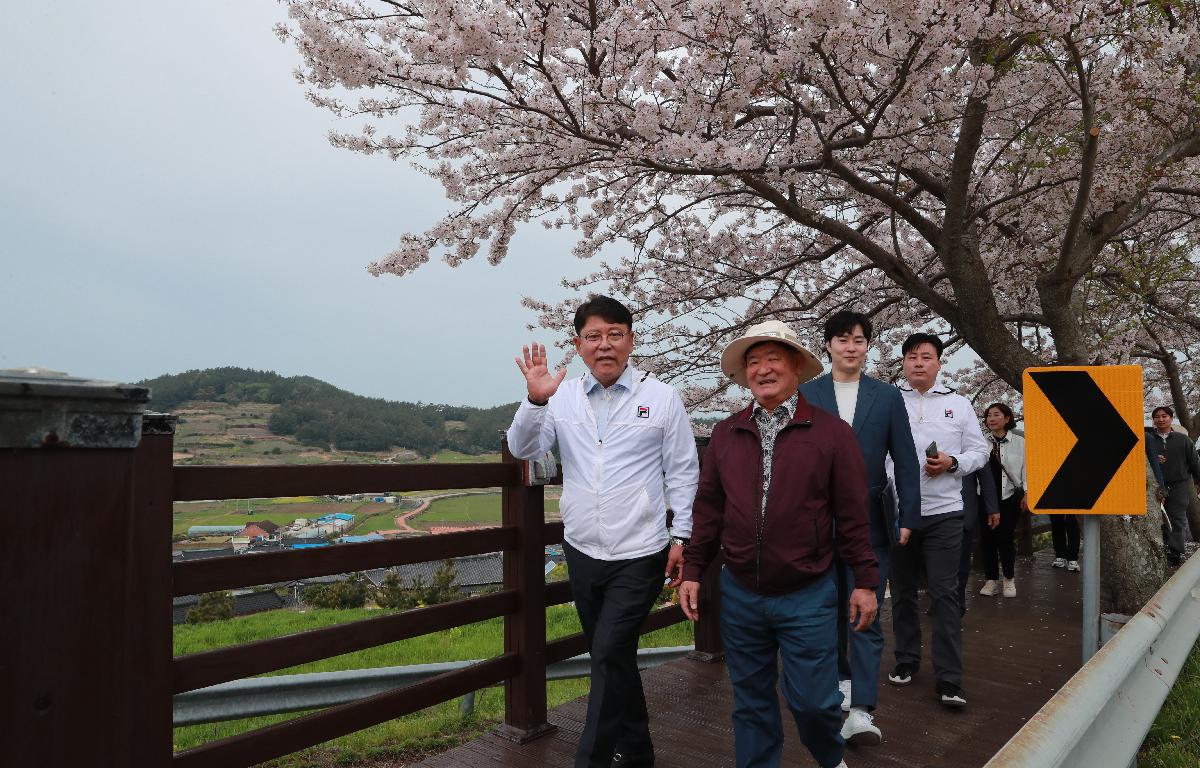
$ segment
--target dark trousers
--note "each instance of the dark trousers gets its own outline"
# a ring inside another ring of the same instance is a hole
[[[1188,508],[1192,495],[1191,487],[1187,479],[1170,485],[1165,500],[1165,506],[1168,519],[1170,523],[1170,530],[1164,525],[1163,529],[1164,541],[1168,549],[1173,555],[1182,556],[1189,529],[1187,514]]]
[[[913,530],[908,544],[894,548],[892,554],[892,609],[896,662],[920,666],[922,641],[917,595],[919,575],[924,565],[932,605],[933,637],[931,658],[937,680],[960,686],[962,674],[961,615],[958,594],[958,576],[963,535],[963,520],[961,512],[923,517],[921,528]]]
[[[668,550],[633,560],[606,561],[591,558],[563,542],[575,604],[584,632],[589,641],[591,657],[591,682],[586,720],[575,757],[575,768],[609,768],[615,752],[635,757],[640,762],[652,761],[653,749],[648,726],[648,715],[636,658],[640,627],[663,586]]]
[[[970,573],[975,539],[975,529],[964,527],[960,555],[958,574],[958,595],[960,616],[965,615],[966,607],[966,588]],[[986,523],[982,522],[978,524],[986,528]]]
[[[879,675],[885,639],[879,613],[871,624],[861,632],[855,632],[849,622],[848,609],[849,597],[854,588],[853,571],[840,561],[836,561],[838,595],[837,605],[838,615],[838,666],[840,679],[851,679],[851,706],[864,707],[872,710],[876,707]],[[878,563],[880,583],[876,590],[877,604],[882,608],[890,567],[890,550],[886,547],[875,547],[874,552]]]
[[[1070,561],[1077,561],[1079,557],[1080,539],[1080,529],[1078,521],[1074,515],[1064,515],[1056,514],[1050,516],[1053,546],[1056,558],[1060,558]]]
[[[1010,579],[1014,578],[1016,549],[1015,542],[1015,531],[1020,513],[1020,496],[1014,492],[1009,498],[1001,500],[999,505],[1000,519],[998,527],[994,529],[987,526],[985,521],[981,526],[981,533],[985,579],[999,580],[1002,567],[1004,577]]]
[[[783,728],[776,686],[779,682],[802,741],[821,768],[833,768],[841,762],[844,748],[835,648],[836,639],[837,589],[832,572],[797,591],[778,596],[765,596],[746,589],[722,568],[720,628],[734,695],[733,720],[736,768],[777,768],[783,747]]]

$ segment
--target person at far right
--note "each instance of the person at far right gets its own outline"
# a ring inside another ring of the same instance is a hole
[[[1016,597],[1015,574],[1015,530],[1022,510],[1027,510],[1026,495],[1025,443],[1023,437],[1010,431],[1015,428],[1015,418],[1010,406],[997,402],[988,406],[983,416],[991,448],[988,462],[984,470],[990,474],[999,493],[999,523],[996,527],[981,526],[981,537],[985,582],[979,593],[984,596],[994,596],[1000,590],[1006,599]],[[1000,582],[1001,569],[1003,573],[1002,588]]]
[[[1200,486],[1200,460],[1187,435],[1176,432],[1172,429],[1173,411],[1169,406],[1157,406],[1151,414],[1155,431],[1147,436],[1161,469],[1164,484],[1165,506],[1169,528],[1164,527],[1164,543],[1167,549],[1167,558],[1170,565],[1177,566],[1183,562],[1184,547],[1188,534],[1187,509],[1190,501],[1191,489],[1188,482],[1189,476]]]
[[[937,700],[946,707],[959,708],[967,704],[962,685],[962,617],[958,597],[958,577],[963,531],[962,477],[986,465],[989,450],[970,401],[938,381],[944,344],[937,335],[918,333],[909,336],[902,345],[905,384],[900,385],[920,465],[921,513],[919,528],[912,531],[908,544],[893,548],[892,600],[896,666],[887,678],[892,685],[910,685],[919,669],[922,655],[922,640],[917,595],[921,569],[927,576],[933,623],[931,654]]]

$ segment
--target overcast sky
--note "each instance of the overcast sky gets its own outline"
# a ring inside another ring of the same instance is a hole
[[[518,234],[508,261],[494,268],[481,259],[454,270],[436,262],[405,278],[369,276],[365,265],[393,249],[403,232],[422,230],[448,209],[439,185],[403,164],[331,148],[325,136],[337,120],[307,103],[291,73],[300,60],[271,30],[286,12],[274,2],[139,3],[122,0],[90,4],[18,3],[6,8],[0,42],[0,104],[4,104],[0,133],[0,368],[39,366],[80,376],[128,381],[197,368],[231,365],[316,376],[355,393],[396,399],[478,405],[512,402],[524,393],[513,361],[534,315],[519,306],[522,293],[557,300],[564,269],[582,275],[586,267],[567,255],[573,236],[530,227]]]

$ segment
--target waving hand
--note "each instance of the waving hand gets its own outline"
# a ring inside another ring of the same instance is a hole
[[[528,346],[522,347],[523,356],[516,358],[516,363],[526,379],[529,400],[544,405],[557,390],[566,375],[566,367],[559,368],[553,376],[549,371],[545,347],[535,342]]]

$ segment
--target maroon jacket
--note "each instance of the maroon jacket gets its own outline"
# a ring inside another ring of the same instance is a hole
[[[683,580],[697,581],[722,545],[727,568],[740,584],[763,595],[780,595],[802,588],[830,569],[835,554],[852,569],[856,588],[876,588],[879,583],[878,567],[870,541],[866,473],[854,431],[839,417],[811,406],[800,394],[795,413],[776,438],[772,479],[764,520],[760,521],[762,486],[762,456],[760,432],[753,417],[753,404],[715,426],[703,460],[694,508],[691,541],[684,554]]]

